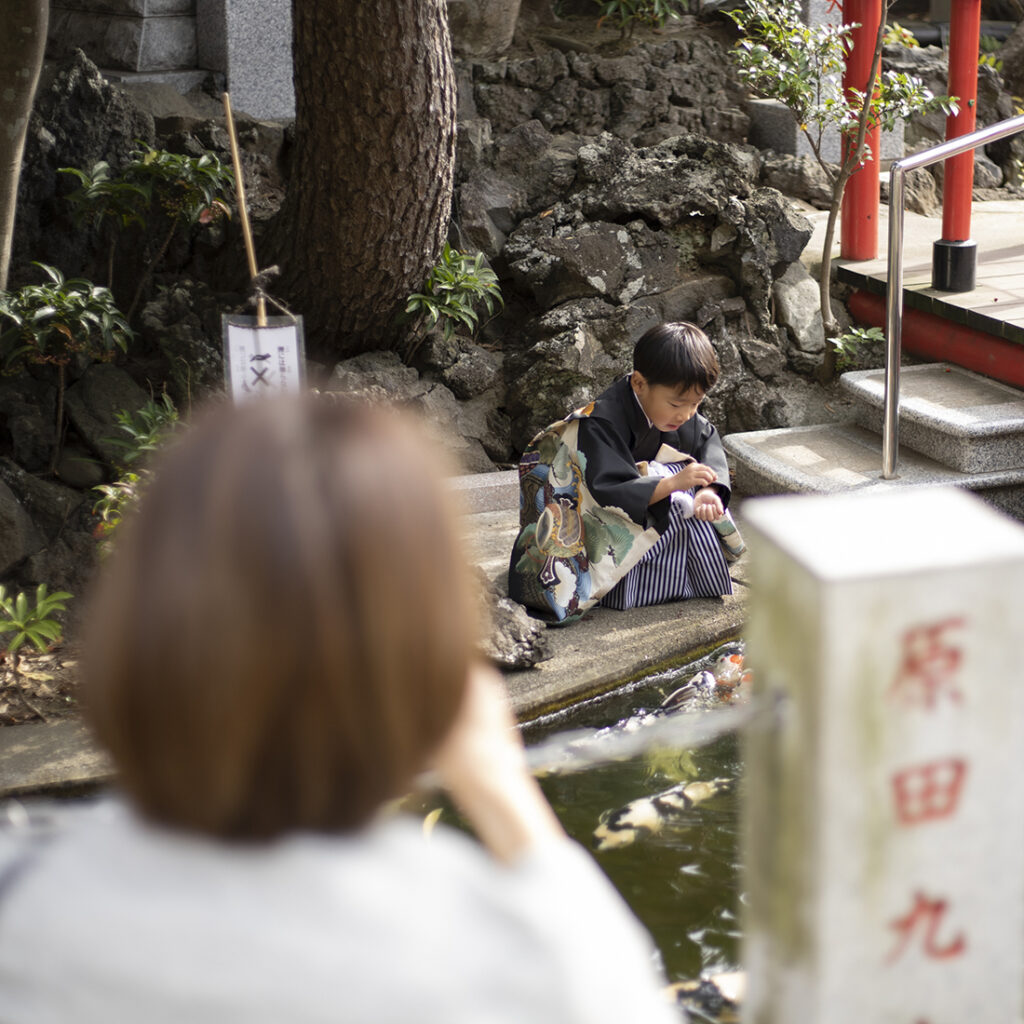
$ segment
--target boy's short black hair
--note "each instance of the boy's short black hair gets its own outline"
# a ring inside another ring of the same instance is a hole
[[[687,322],[669,322],[650,328],[636,343],[633,356],[633,366],[651,385],[664,385],[686,391],[696,386],[705,393],[716,383],[720,370],[716,353],[706,334],[696,326]]]

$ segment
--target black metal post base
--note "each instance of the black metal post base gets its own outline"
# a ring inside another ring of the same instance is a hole
[[[977,244],[974,240],[952,241],[941,239],[933,243],[932,289],[948,292],[969,292],[975,289]]]

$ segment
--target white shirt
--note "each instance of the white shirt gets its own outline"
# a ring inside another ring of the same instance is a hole
[[[0,879],[19,858],[22,864],[0,887],[0,1023],[13,1024],[305,1024],[312,1021],[362,1024],[678,1024],[680,1017],[659,991],[651,941],[587,853],[570,841],[555,841],[533,851],[513,868],[501,866],[470,838],[441,827],[426,839],[417,821],[395,817],[353,836],[297,835],[266,845],[230,845],[146,825],[121,804],[107,800],[94,809],[61,811],[57,831],[43,843],[29,843],[21,830],[0,829]]]

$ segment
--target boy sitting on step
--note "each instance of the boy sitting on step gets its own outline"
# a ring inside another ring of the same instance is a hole
[[[520,461],[521,528],[512,553],[509,575],[510,597],[563,623],[574,621],[596,603],[619,610],[680,599],[724,595],[733,592],[725,554],[737,557],[743,546],[727,511],[730,495],[729,472],[717,429],[696,410],[720,373],[716,354],[707,336],[693,324],[666,323],[648,330],[634,346],[633,371],[616,382],[594,401],[536,434]]]

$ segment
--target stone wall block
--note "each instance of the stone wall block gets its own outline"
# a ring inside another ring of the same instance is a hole
[[[534,247],[524,256],[509,265],[518,286],[530,291],[537,303],[544,308],[574,299],[590,296],[616,296],[623,285],[639,277],[639,258],[626,229],[612,224],[597,223],[584,225],[578,233],[536,241]]]
[[[145,405],[148,396],[124,370],[111,364],[99,363],[89,367],[80,379],[68,388],[65,397],[65,410],[70,421],[92,451],[109,464],[115,466],[123,462],[123,449],[111,441],[127,437],[117,424],[116,413],[123,411],[133,413]]]
[[[447,0],[447,11],[453,50],[458,53],[470,56],[492,56],[503,53],[511,44],[520,7],[520,0]]]
[[[456,127],[456,163],[458,170],[458,181],[463,182],[473,174],[483,168],[490,154],[493,141],[490,121],[485,118],[460,118]]]
[[[4,575],[43,546],[43,539],[19,500],[7,484],[0,481],[0,575]]]
[[[226,40],[227,65],[225,70],[234,108],[261,119],[286,119],[294,117],[295,109],[291,51],[292,37],[291,4],[275,0],[246,0],[229,6]]]
[[[456,421],[459,432],[462,436],[479,442],[487,456],[496,462],[507,462],[519,454],[512,451],[510,419],[498,407],[503,400],[503,393],[497,389],[492,389],[460,403]]]
[[[462,352],[454,363],[442,372],[442,379],[446,386],[460,399],[471,399],[494,387],[498,378],[500,369],[498,361],[492,353],[471,342],[466,342]]]
[[[487,194],[477,182],[468,182],[458,190],[458,220],[462,236],[469,245],[485,254],[490,261],[494,259],[504,251],[506,239],[505,233],[498,228],[490,212],[492,205]]]
[[[11,453],[16,462],[31,473],[46,470],[50,458],[56,413],[56,388],[25,373],[8,381],[0,378],[0,409],[4,410],[0,422],[0,440]]]
[[[788,196],[804,200],[819,209],[828,209],[831,204],[831,187],[824,170],[812,157],[772,153],[766,153],[762,167],[762,179],[764,184],[775,189]]]
[[[24,510],[32,519],[34,524],[51,540],[64,529],[73,514],[86,500],[86,496],[79,491],[30,474],[11,459],[0,458],[0,479],[19,500]]]
[[[764,380],[771,380],[786,368],[786,358],[783,352],[776,347],[753,337],[744,337],[739,343],[739,348],[745,363],[756,376]]]
[[[198,56],[195,18],[190,14],[149,17],[94,13],[89,11],[54,8],[48,38],[48,54],[53,60],[68,56],[77,48],[81,48],[101,67],[131,71],[154,71],[196,67]]]
[[[694,321],[699,310],[707,302],[734,296],[737,288],[731,277],[713,273],[697,273],[666,291],[645,296],[643,301],[656,310],[660,319],[664,321]]]
[[[365,401],[394,405],[422,416],[424,427],[443,449],[449,452],[464,472],[487,472],[495,468],[479,438],[464,433],[460,424],[463,408],[448,387],[438,382],[422,379],[416,369],[405,366],[396,352],[369,352],[338,363],[324,389],[328,392],[350,395]],[[502,441],[493,439],[487,432],[490,424],[476,416],[470,416],[474,429],[484,434],[495,448],[502,448]]]
[[[195,13],[196,0],[60,0],[52,9],[66,9],[98,14],[108,14],[144,17],[155,17],[178,14],[191,15]]]
[[[481,115],[489,120],[496,131],[507,132],[519,124],[535,117],[539,101],[537,94],[503,82],[495,83],[486,82],[477,83],[475,90],[476,105]]]
[[[514,184],[516,193],[522,195],[514,214],[518,217],[528,214],[539,213],[544,207],[552,205],[572,190],[576,175],[577,154],[581,144],[580,136],[572,134],[551,134],[539,120],[530,120],[496,139],[492,154],[494,168],[503,180]]]
[[[802,264],[795,262],[788,267],[786,271],[775,283],[773,289],[778,322],[786,328],[795,347],[805,354],[818,355],[824,352],[825,341],[820,312],[820,300],[818,284]]]

